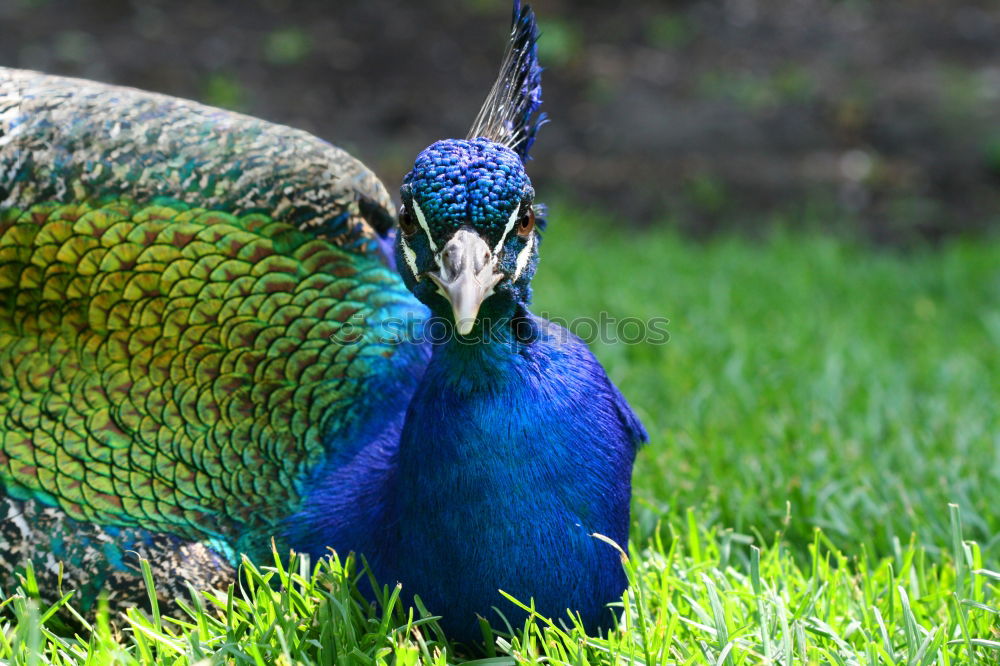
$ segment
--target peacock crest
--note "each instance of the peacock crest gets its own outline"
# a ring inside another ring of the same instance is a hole
[[[541,75],[542,69],[538,61],[537,42],[539,35],[534,13],[529,5],[523,5],[517,0],[513,7],[511,35],[502,61],[499,74],[484,102],[468,134],[468,139],[485,138],[512,149],[525,161],[539,129],[546,121],[546,113],[537,113],[542,101]]]

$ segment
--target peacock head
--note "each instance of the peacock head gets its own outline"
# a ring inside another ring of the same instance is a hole
[[[530,284],[537,262],[538,235],[534,205],[534,192],[519,155],[510,148],[485,138],[437,141],[420,154],[401,188],[402,207],[399,214],[399,264],[410,290],[434,311],[452,317],[458,334],[469,335],[482,308],[500,318],[510,312],[514,306],[530,301]]]
[[[465,140],[439,140],[420,153],[402,185],[397,242],[397,264],[409,289],[436,314],[451,318],[459,335],[469,335],[480,316],[506,317],[530,300],[530,282],[537,264],[538,233],[534,192],[524,166],[539,127],[545,122],[545,116],[536,112],[541,103],[541,70],[537,58],[537,28],[532,10],[515,0],[511,34],[498,77]]]

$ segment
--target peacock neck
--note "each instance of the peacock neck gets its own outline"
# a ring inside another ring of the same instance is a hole
[[[432,345],[430,372],[425,375],[421,383],[426,386],[431,382],[442,383],[457,396],[474,397],[477,393],[496,391],[502,386],[506,390],[516,389],[524,375],[530,375],[534,367],[530,361],[537,332],[535,320],[522,305],[517,311],[494,318],[482,318],[468,336],[460,336],[449,330],[443,341],[435,341]]]

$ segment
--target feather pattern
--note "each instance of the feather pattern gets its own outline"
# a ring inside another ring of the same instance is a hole
[[[268,123],[244,115],[162,95],[76,79],[0,67],[0,205],[22,207],[41,202],[67,203],[110,196],[148,202],[161,196],[204,209],[247,213],[266,210],[276,221],[287,223],[354,252],[380,252],[379,239],[387,236],[395,221],[394,206],[384,186],[362,163],[344,151],[299,130]]]
[[[537,50],[538,30],[534,13],[529,5],[521,6],[520,0],[516,0],[513,7],[512,28],[498,77],[486,98],[466,138],[486,138],[512,149],[525,161],[541,125],[546,122],[546,114],[537,112],[542,102],[541,74],[542,69],[538,61]]]
[[[215,537],[249,553],[265,551],[284,518],[300,506],[306,474],[328,457],[358,447],[351,435],[380,403],[375,386],[424,363],[404,345],[384,341],[377,333],[383,319],[422,311],[387,263],[369,202],[383,201],[381,216],[390,216],[388,195],[370,171],[349,155],[302,132],[161,95],[0,68],[0,380],[0,485],[8,496],[57,506],[71,521],[148,529],[197,541]],[[390,404],[379,417],[400,408]]]

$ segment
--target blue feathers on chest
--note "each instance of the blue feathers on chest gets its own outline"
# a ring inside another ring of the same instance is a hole
[[[531,341],[519,341],[507,327],[488,342],[475,344],[454,340],[436,346],[404,417],[392,425],[400,428],[397,449],[389,436],[373,443],[350,466],[337,469],[338,483],[326,483],[312,496],[300,524],[312,526],[306,541],[291,545],[317,551],[330,547],[360,549],[372,562],[382,580],[403,580],[405,594],[418,594],[430,608],[448,609],[444,624],[457,637],[471,638],[477,636],[476,614],[499,620],[489,609],[496,605],[512,623],[521,620],[521,613],[498,594],[499,588],[525,601],[533,596],[540,612],[561,617],[568,608],[578,611],[590,627],[611,620],[604,604],[617,598],[626,586],[618,552],[592,534],[605,535],[624,547],[627,542],[631,471],[637,444],[646,438],[641,425],[586,346],[566,330],[528,315],[522,322],[534,330]],[[378,508],[377,513],[343,511],[349,505]],[[325,534],[315,531],[319,516],[328,516]]]

